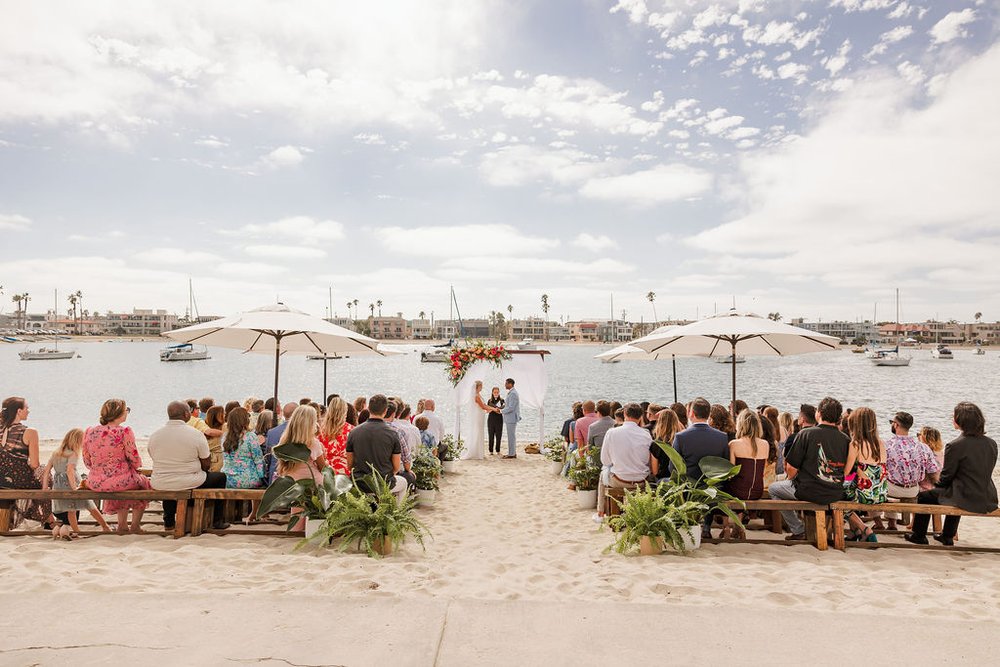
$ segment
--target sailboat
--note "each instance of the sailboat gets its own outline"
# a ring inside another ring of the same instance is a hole
[[[60,360],[71,359],[77,356],[75,350],[58,350],[58,335],[55,339],[54,346],[50,348],[43,346],[35,349],[27,348],[18,354],[21,360]],[[58,292],[56,289],[55,294],[55,301],[53,314],[54,318],[58,312]]]
[[[897,342],[896,347],[892,350],[878,350],[870,358],[874,365],[879,366],[891,366],[896,367],[909,365],[911,360],[909,356],[901,356],[899,352],[899,343],[901,336],[899,336],[899,291],[897,287],[896,292],[896,318]]]
[[[453,338],[446,343],[428,346],[423,349],[420,354],[420,361],[428,363],[446,363],[450,362],[451,350],[455,343]],[[457,300],[453,286],[450,288],[449,319],[453,322],[454,314],[457,313],[459,321],[459,335],[463,338],[465,337],[464,326],[464,322],[458,308]]]
[[[169,345],[160,351],[160,362],[167,362],[205,360],[209,359],[207,347],[203,346],[195,346],[190,343],[182,343]],[[194,300],[192,282],[189,278],[189,306],[187,318],[189,324],[197,323],[200,319],[196,314],[197,307]]]

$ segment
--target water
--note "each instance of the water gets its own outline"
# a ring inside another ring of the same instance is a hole
[[[213,396],[217,403],[273,394],[273,357],[211,347],[209,361],[164,363],[157,358],[161,343],[115,341],[75,343],[81,358],[65,361],[19,361],[19,345],[0,346],[0,396],[21,395],[28,399],[31,412],[28,422],[45,439],[60,438],[69,428],[95,425],[104,399],[123,397],[132,408],[129,423],[139,437],[147,436],[166,421],[165,408],[170,400]],[[933,360],[928,350],[913,350],[911,366],[902,368],[874,367],[864,356],[845,351],[786,357],[751,357],[737,368],[739,397],[752,406],[767,402],[795,414],[801,402],[815,403],[829,394],[851,407],[865,405],[877,410],[880,427],[888,436],[888,420],[897,409],[914,414],[916,427],[930,425],[940,429],[947,441],[953,433],[950,413],[957,401],[972,400],[986,412],[988,432],[1000,433],[995,425],[1000,418],[1000,354],[974,356],[970,350],[957,350],[952,361]],[[546,404],[546,433],[557,433],[574,400],[601,398],[672,403],[673,397],[670,361],[601,363],[592,356],[607,348],[595,345],[551,345]],[[418,354],[386,358],[359,357],[329,362],[328,390],[349,398],[381,392],[402,397],[413,405],[419,397],[436,397],[447,426],[453,424],[454,409],[449,403],[450,387],[441,364],[420,363]],[[678,396],[683,403],[701,394],[713,402],[729,404],[731,366],[700,358],[677,359]],[[287,403],[308,396],[322,399],[322,362],[289,355],[282,359],[280,398]],[[523,439],[537,437],[538,413],[526,409],[519,433]],[[502,370],[487,378],[487,388],[503,379]]]

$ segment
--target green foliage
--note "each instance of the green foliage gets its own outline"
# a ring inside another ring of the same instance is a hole
[[[339,548],[343,552],[354,543],[370,557],[380,557],[374,546],[388,538],[395,544],[402,544],[408,537],[412,537],[424,548],[424,536],[430,532],[414,515],[416,500],[414,496],[408,496],[398,504],[387,482],[377,474],[365,478],[365,485],[373,490],[372,494],[364,494],[356,487],[339,498],[328,511],[323,525],[309,541],[327,542],[334,538],[343,538]]]
[[[451,434],[445,434],[441,440],[441,444],[445,445],[447,449],[444,455],[444,460],[449,461],[458,460],[462,454],[466,449],[464,440],[460,438],[456,438]]]
[[[258,510],[258,515],[263,516],[272,511],[287,508],[301,508],[308,519],[319,519],[325,517],[337,498],[348,492],[354,486],[351,477],[344,475],[335,475],[332,468],[328,467],[322,471],[322,483],[318,485],[312,477],[296,480],[288,476],[276,478],[265,492]],[[278,459],[288,462],[303,462],[313,470],[309,448],[302,443],[286,443],[275,447],[272,451]],[[291,517],[288,527],[289,531],[301,516],[296,514]]]
[[[583,457],[579,458],[569,471],[569,477],[579,491],[597,490],[602,469],[602,465],[600,459],[600,447],[596,446],[591,446]]]
[[[670,480],[664,480],[658,485],[625,492],[621,515],[609,518],[611,529],[618,531],[618,536],[612,548],[622,554],[638,546],[641,536],[658,537],[678,551],[685,551],[683,533],[692,528],[699,529],[709,512],[718,511],[724,513],[736,524],[743,527],[739,517],[726,503],[740,500],[718,488],[726,481],[737,475],[741,467],[719,457],[703,457],[698,464],[704,475],[698,480],[692,480],[686,474],[686,467],[680,455],[669,444],[657,442],[674,463]]]
[[[560,435],[550,439],[544,443],[545,458],[552,462],[564,463],[566,459],[566,444],[564,439]]]
[[[413,459],[411,469],[416,478],[415,483],[417,489],[424,490],[438,490],[441,471],[441,464],[435,452],[422,446],[417,456]]]

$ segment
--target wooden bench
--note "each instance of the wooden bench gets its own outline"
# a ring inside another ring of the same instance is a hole
[[[184,536],[187,517],[187,500],[191,498],[191,491],[138,490],[115,492],[99,492],[88,489],[78,490],[60,490],[0,489],[0,535],[14,535],[45,534],[40,531],[11,531],[12,510],[10,503],[19,500],[129,500],[154,501],[173,500],[178,501],[175,527],[170,534],[177,538]]]
[[[191,526],[191,536],[198,536],[205,532],[220,534],[264,535],[279,537],[287,536],[300,537],[304,536],[304,531],[285,531],[283,527],[279,530],[266,530],[242,527],[238,524],[234,524],[232,528],[222,531],[211,529],[214,518],[213,504],[208,501],[225,501],[227,505],[236,501],[261,501],[266,489],[196,489],[191,492],[193,503]],[[240,521],[242,517],[234,520]]]
[[[781,511],[798,511],[804,514],[806,529],[806,537],[804,541],[812,544],[819,550],[823,551],[828,549],[826,512],[830,509],[826,506],[795,500],[779,500],[762,498],[758,500],[749,500],[744,503],[747,511],[765,512],[765,525],[771,533],[783,534]],[[776,543],[776,540],[732,540],[713,538],[710,543],[744,542],[751,543]],[[734,501],[726,504],[733,510],[738,510],[742,507],[740,503]],[[785,542],[785,544],[796,544],[796,542]]]
[[[846,550],[847,543],[844,536],[844,523],[845,515],[850,512],[863,512],[867,513],[888,512],[918,514],[928,514],[935,518],[943,516],[1000,517],[1000,509],[988,514],[980,514],[945,505],[929,505],[906,502],[893,502],[874,505],[842,501],[831,504],[833,538],[835,549]],[[877,543],[859,542],[849,543],[851,547],[874,548],[882,547],[945,550],[958,550],[974,552],[1000,553],[1000,548],[933,545],[897,544],[881,542]]]

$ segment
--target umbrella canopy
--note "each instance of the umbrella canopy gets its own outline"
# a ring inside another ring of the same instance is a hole
[[[275,358],[274,398],[277,403],[280,356],[287,352],[309,354],[334,355],[383,354],[376,340],[279,303],[258,308],[228,317],[197,324],[166,333],[167,337],[180,342],[241,349],[247,352],[273,353]]]
[[[677,402],[676,355],[668,352],[648,352],[631,344],[625,344],[600,353],[594,357],[608,363],[617,362],[621,360],[642,360],[646,361],[670,358],[672,362],[674,402]],[[665,325],[651,332],[648,336],[663,334],[678,328],[677,325]]]
[[[649,353],[727,357],[735,358],[736,354],[749,355],[777,355],[782,356],[838,349],[840,339],[771,320],[752,313],[740,313],[733,309],[727,313],[709,317],[664,333],[654,333],[633,341],[631,345]],[[733,400],[736,401],[736,364],[732,362],[732,380]]]

